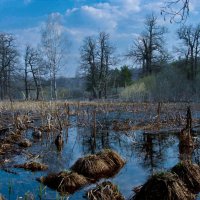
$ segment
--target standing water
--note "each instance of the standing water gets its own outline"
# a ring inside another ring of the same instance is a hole
[[[43,134],[41,139],[32,139],[32,129],[29,129],[26,133],[26,137],[33,141],[33,145],[15,157],[7,164],[6,169],[10,170],[0,170],[0,192],[9,200],[21,199],[26,196],[31,195],[36,199],[61,199],[59,193],[39,183],[36,179],[49,173],[54,172],[58,172],[69,169],[77,159],[86,155],[96,153],[104,149],[114,149],[120,156],[126,160],[125,166],[121,169],[117,175],[109,179],[118,186],[122,194],[128,199],[133,193],[133,188],[142,184],[147,180],[149,176],[159,171],[165,171],[171,168],[181,160],[183,153],[179,148],[179,140],[176,134],[157,134],[151,133],[147,134],[142,131],[115,131],[109,127],[96,129],[96,138],[93,137],[93,128],[85,127],[78,127],[77,125],[73,125],[64,130],[63,131],[64,144],[62,149],[59,151],[56,147],[54,142],[57,135],[44,133]],[[48,165],[48,170],[41,172],[32,172],[22,169],[12,168],[16,164],[20,164],[32,160]],[[70,200],[85,199],[86,191],[95,186],[93,185],[89,185],[69,196]],[[199,163],[199,149],[198,149],[186,156],[190,156],[196,163]],[[75,117],[71,117],[71,123],[73,124]],[[102,179],[98,182],[101,182],[108,179]]]

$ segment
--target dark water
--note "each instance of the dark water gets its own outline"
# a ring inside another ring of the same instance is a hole
[[[59,152],[56,148],[54,141],[56,134],[48,135],[44,133],[42,140],[36,140],[33,144],[33,146],[29,148],[20,156],[16,156],[12,162],[8,164],[9,167],[15,164],[22,163],[30,159],[47,164],[50,168],[44,172],[30,172],[22,169],[8,168],[18,174],[12,174],[4,171],[0,171],[0,191],[6,198],[11,200],[20,199],[27,193],[29,192],[33,194],[35,199],[58,199],[60,198],[58,193],[46,187],[44,187],[36,181],[36,178],[51,172],[58,172],[69,169],[72,164],[79,158],[85,155],[97,152],[105,148],[110,148],[118,152],[126,160],[126,164],[116,176],[110,179],[113,183],[118,185],[119,189],[126,198],[130,197],[133,193],[132,191],[133,187],[143,184],[149,176],[158,171],[161,171],[169,169],[179,162],[180,158],[184,156],[182,151],[179,148],[179,142],[178,137],[174,134],[155,135],[153,134],[145,134],[141,131],[116,132],[112,130],[106,130],[106,127],[97,129],[95,141],[92,136],[94,130],[91,128],[86,128],[73,126],[64,131],[64,148]],[[72,200],[83,199],[86,191],[95,185],[90,185],[75,193],[68,198]],[[199,164],[199,149],[196,150],[186,155]],[[33,140],[31,134],[31,129],[27,133],[27,137]],[[35,159],[30,157],[35,155]]]

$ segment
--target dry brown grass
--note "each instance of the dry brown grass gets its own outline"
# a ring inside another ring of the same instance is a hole
[[[26,139],[22,139],[24,140],[20,141],[18,145],[21,147],[27,148],[28,147],[32,146],[32,142],[29,140],[25,138]]]
[[[188,147],[192,147],[194,146],[194,142],[192,137],[192,133],[191,130],[187,129],[183,129],[180,133],[179,137],[180,143],[180,145]]]
[[[125,162],[115,151],[107,149],[95,155],[89,155],[78,159],[71,168],[71,170],[83,175],[88,178],[95,181],[101,178],[110,177],[111,177],[114,175],[124,166]]]
[[[40,171],[47,170],[48,168],[48,166],[44,164],[36,162],[28,162],[26,163],[13,166],[17,168],[22,168],[26,170],[35,171]]]
[[[171,171],[179,176],[179,177],[187,186],[191,191],[195,193],[199,193],[200,191],[200,168],[197,164],[193,164],[189,162],[182,162],[173,167]]]
[[[95,180],[101,178],[109,176],[110,172],[110,168],[105,161],[98,156],[96,155],[89,155],[82,158],[79,158],[70,169],[89,178],[92,180],[93,179]]]
[[[100,158],[106,162],[109,167],[113,172],[120,169],[124,166],[125,162],[126,161],[122,159],[118,153],[114,151],[109,149],[106,149],[101,152],[97,154]]]
[[[88,184],[88,180],[84,176],[77,174],[79,173],[71,172],[61,172],[57,174],[50,174],[45,177],[42,177],[38,180],[41,182],[45,185],[62,193],[70,193],[70,194],[75,192],[75,191]]]
[[[195,199],[195,195],[190,192],[186,187],[184,183],[179,179],[177,175],[167,172],[168,173],[163,173],[155,175],[154,175],[144,184],[140,190],[131,200],[146,200],[144,199],[153,200],[193,200]]]
[[[0,200],[5,200],[5,199],[0,193]]]
[[[107,181],[97,185],[96,188],[93,189],[87,192],[87,198],[90,200],[123,200],[125,199],[122,195],[118,189],[118,187],[110,182],[111,181]]]

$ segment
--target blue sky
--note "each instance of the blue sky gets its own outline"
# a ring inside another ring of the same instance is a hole
[[[40,40],[40,31],[43,24],[50,14],[55,14],[60,16],[62,20],[64,30],[71,44],[69,50],[67,62],[65,67],[62,71],[62,75],[69,76],[74,76],[79,65],[79,49],[85,36],[95,35],[100,31],[104,31],[110,34],[110,36],[112,43],[116,48],[116,54],[124,55],[134,39],[142,32],[144,20],[147,15],[153,12],[159,16],[159,23],[168,27],[169,33],[166,37],[167,44],[170,49],[177,39],[174,31],[178,28],[179,24],[170,24],[168,20],[164,21],[160,14],[160,9],[163,5],[164,0],[163,1],[155,0],[105,0],[101,1],[97,0],[0,0],[0,32],[7,32],[15,34],[18,42],[23,49],[23,45],[30,44],[36,47]],[[200,4],[199,0],[191,0],[190,9],[190,16],[188,19],[187,23],[195,24],[200,22]],[[128,61],[122,60],[124,61],[118,65],[122,65]]]

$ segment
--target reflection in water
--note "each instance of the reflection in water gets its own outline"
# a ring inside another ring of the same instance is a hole
[[[87,128],[85,129],[80,129],[78,130],[78,134],[80,138],[81,145],[83,149],[83,153],[86,154],[93,154],[101,150],[102,149],[106,149],[110,148],[109,141],[109,132],[108,130],[104,130],[97,128],[98,129],[91,128]]]

